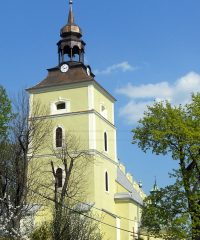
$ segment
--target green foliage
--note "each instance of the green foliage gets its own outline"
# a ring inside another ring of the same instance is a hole
[[[35,229],[35,230],[32,234],[30,238],[32,240],[52,240],[50,230],[50,228],[48,224],[44,223],[44,224],[39,227],[40,228]]]
[[[164,102],[155,102],[153,106],[149,106],[147,111],[144,113],[144,117],[139,122],[139,126],[133,130],[133,144],[137,143],[140,148],[145,152],[149,150],[158,155],[163,154],[161,155],[171,154],[173,160],[179,160],[181,178],[183,185],[185,196],[187,200],[188,206],[187,210],[190,215],[192,224],[192,233],[193,239],[198,239],[200,236],[200,166],[200,93],[192,96],[192,101],[186,105],[172,106],[168,101]],[[173,224],[177,224],[176,220]]]
[[[168,102],[162,102],[154,103],[154,105],[148,107],[148,111],[144,113],[144,118],[139,121],[140,126],[133,130],[134,135],[133,138],[133,143],[138,143],[140,148],[146,152],[147,150],[151,149],[153,153],[160,154],[166,154],[170,152],[172,153],[172,158],[177,161],[180,157],[180,152],[178,146],[185,148],[186,152],[184,153],[189,155],[189,150],[194,150],[198,156],[198,152],[200,145],[200,107],[200,94],[192,96],[192,103],[188,104],[184,106],[181,105],[177,107],[172,105]]]
[[[188,207],[187,200],[181,179],[178,178],[175,184],[166,187],[156,191],[152,191],[150,195],[146,198],[144,202],[144,206],[142,214],[142,228],[146,229],[150,235],[158,236],[164,239],[187,239],[187,240],[191,239],[191,223],[190,216],[188,212]],[[175,175],[177,176],[180,174],[178,173]]]
[[[93,218],[97,218],[99,217],[89,212],[83,214],[88,216],[89,217],[84,216],[77,210],[72,210],[65,208],[63,210],[59,215],[60,219],[58,220],[54,212],[53,216],[53,220],[50,222],[43,223],[41,226],[37,227],[31,235],[29,240],[86,240],[102,240],[103,236],[99,228],[99,223],[93,220]],[[56,228],[60,229],[60,232],[55,231],[57,230]]]
[[[11,107],[11,103],[8,97],[5,89],[1,86],[0,87],[0,140],[4,137],[5,137],[7,130],[9,121],[10,121],[12,116],[11,112],[12,108]]]

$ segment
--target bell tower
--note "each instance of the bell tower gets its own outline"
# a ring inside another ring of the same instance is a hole
[[[140,211],[142,201],[140,193],[140,188],[135,188],[135,183],[130,175],[126,175],[125,168],[119,164],[117,154],[117,140],[114,113],[115,98],[95,80],[95,76],[92,72],[90,66],[84,63],[85,43],[82,39],[82,30],[75,22],[73,11],[73,1],[69,0],[69,13],[67,23],[60,29],[60,40],[57,44],[58,50],[58,63],[53,67],[48,69],[47,76],[41,81],[31,88],[27,89],[30,95],[30,113],[37,113],[36,119],[45,119],[50,122],[51,128],[49,133],[47,133],[47,139],[36,152],[35,160],[37,164],[41,164],[41,168],[37,169],[37,182],[47,183],[50,188],[53,187],[51,161],[55,161],[60,174],[63,168],[67,168],[59,160],[59,156],[63,152],[70,151],[70,147],[66,150],[65,139],[70,138],[77,137],[80,143],[80,149],[76,150],[86,151],[91,157],[91,161],[86,166],[78,163],[77,166],[85,166],[84,169],[78,169],[84,174],[79,176],[79,171],[74,171],[73,177],[81,176],[83,184],[82,189],[86,199],[84,200],[88,206],[95,207],[101,210],[104,223],[101,227],[102,232],[105,232],[105,239],[115,240],[126,239],[131,239],[131,232],[135,221],[135,227],[139,227]],[[36,110],[38,104],[34,103],[42,103],[42,112]],[[81,204],[81,210],[85,211],[85,204]],[[126,226],[127,232],[119,231]],[[43,208],[40,215],[39,211],[38,217],[44,214]],[[156,183],[153,189],[156,190]],[[111,228],[105,225],[114,226]],[[55,151],[60,153],[55,155]],[[62,187],[62,180],[60,185],[58,186]],[[46,215],[44,219],[46,222]]]
[[[60,65],[65,62],[80,62],[84,64],[84,54],[85,42],[81,39],[82,37],[82,32],[81,28],[77,25],[76,26],[75,22],[72,5],[73,5],[73,1],[71,0],[69,2],[70,7],[69,10],[68,20],[67,24],[63,27],[61,28],[60,33],[61,40],[57,43],[58,48],[58,52],[59,64]]]

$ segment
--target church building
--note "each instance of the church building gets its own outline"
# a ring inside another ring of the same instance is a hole
[[[97,82],[90,66],[85,63],[84,58],[86,44],[82,39],[82,29],[75,23],[72,5],[72,1],[70,1],[68,21],[66,25],[60,29],[60,39],[57,44],[58,50],[58,63],[55,67],[48,69],[48,73],[47,77],[36,85],[28,89],[30,97],[30,106],[35,101],[40,101],[46,108],[48,112],[45,118],[52,120],[52,127],[51,142],[55,149],[62,147],[62,140],[68,132],[75,134],[79,137],[81,142],[85,149],[92,155],[95,160],[96,164],[91,166],[90,173],[87,177],[89,184],[87,188],[87,197],[86,202],[91,204],[91,209],[94,207],[101,210],[102,221],[106,224],[101,224],[101,229],[106,239],[115,240],[133,240],[133,230],[136,235],[140,226],[141,216],[141,210],[145,196],[140,184],[133,180],[132,175],[126,172],[125,166],[118,161],[117,150],[117,136],[114,115],[115,103],[116,99],[102,86]],[[44,149],[38,155],[38,159],[44,159],[48,162],[50,158],[49,149]],[[143,240],[147,238],[141,236]]]

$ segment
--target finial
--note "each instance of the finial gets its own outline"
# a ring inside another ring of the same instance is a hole
[[[153,185],[157,186],[157,179],[155,175],[155,184]]]
[[[155,181],[153,189],[155,192],[159,190],[158,186],[157,185],[157,179],[155,175]]]
[[[69,25],[73,25],[74,23],[74,19],[73,12],[72,8],[73,0],[69,0],[70,7],[68,19],[68,23]]]
[[[157,185],[157,178],[155,176],[155,182],[151,191],[149,192],[154,193],[159,191],[159,187]]]

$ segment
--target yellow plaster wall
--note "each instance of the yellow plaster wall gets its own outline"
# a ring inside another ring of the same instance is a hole
[[[115,192],[116,194],[116,189],[115,180],[117,176],[116,175],[116,165],[108,160],[104,158],[98,157],[96,157],[94,168],[95,182],[94,188],[95,192],[94,193],[96,206],[104,209],[112,213],[115,213],[114,196]],[[108,172],[109,186],[109,190],[110,191],[106,192],[105,185],[105,174],[106,170]]]
[[[101,229],[104,234],[104,238],[102,239],[109,240],[114,240],[118,239],[116,237],[116,229],[106,225],[102,224]],[[103,212],[102,217],[102,221],[107,224],[112,226],[116,226],[116,218],[113,216],[106,213],[104,214]]]
[[[81,144],[82,149],[88,149],[89,143],[89,137],[88,133],[89,131],[88,118],[88,114],[83,114],[79,115],[75,115],[61,116],[52,119],[53,128],[52,135],[53,135],[57,126],[63,126],[64,129],[66,133],[77,136],[77,137],[80,141],[80,146]]]
[[[43,157],[33,158],[29,166],[29,178],[33,177],[34,181],[32,184],[31,189],[37,194],[33,194],[34,198],[29,197],[29,202],[42,206],[35,217],[35,222],[37,225],[45,221],[50,221],[52,216],[51,213],[52,213],[51,209],[53,202],[49,199],[53,199],[54,187],[55,180],[52,173],[51,161],[53,161],[55,169],[59,167],[64,168],[62,161],[58,159],[53,156],[41,156]],[[70,177],[77,180],[76,184],[79,189],[78,194],[71,198],[65,198],[70,201],[77,203],[77,200],[83,202],[94,203],[94,197],[93,193],[94,185],[93,178],[94,180],[94,163],[92,157],[85,165],[85,161],[84,164],[84,172],[83,168],[79,168],[79,162],[82,167],[82,162],[89,159],[83,159],[79,158],[74,164],[73,173],[72,171],[73,177]]]
[[[121,216],[125,218],[128,218],[129,214],[129,210],[128,205],[129,204],[125,203],[121,202],[123,203],[116,203],[116,214],[119,216]],[[127,230],[129,230],[129,221],[126,219],[122,219],[121,217],[120,222],[120,228]],[[121,240],[129,240],[130,233],[123,231],[120,232],[121,238]]]
[[[108,122],[96,115],[95,114],[96,138],[96,146],[98,151],[111,159],[111,161],[105,157],[97,155],[94,158],[94,163],[87,167],[84,171],[87,179],[88,185],[85,185],[86,190],[87,202],[94,202],[96,207],[100,209],[105,210],[102,216],[102,221],[113,226],[116,226],[116,219],[115,215],[134,220],[138,218],[138,210],[137,204],[128,202],[114,202],[114,196],[116,192],[128,192],[125,188],[116,182],[117,174],[117,166],[112,160],[117,161],[116,156],[116,147],[115,143],[116,131]],[[71,133],[80,137],[80,141],[83,149],[89,149],[89,118],[88,114],[81,114],[77,112],[88,110],[88,86],[80,86],[78,87],[55,90],[57,89],[47,92],[42,92],[34,94],[33,101],[39,101],[46,106],[50,115],[51,103],[54,102],[59,101],[59,99],[64,99],[69,100],[71,109],[69,114],[50,116],[49,118],[52,122],[52,130],[49,142],[50,146],[52,146],[55,140],[54,133],[57,126],[62,126],[67,131],[71,132]],[[94,109],[100,113],[100,107],[102,103],[106,107],[108,116],[107,120],[114,124],[113,113],[114,108],[113,101],[104,94],[100,89],[95,87],[94,90]],[[105,232],[104,240],[116,240],[116,229],[102,224],[101,227],[102,232]],[[50,175],[50,162],[51,158],[45,157],[47,158],[40,157],[42,158],[36,160],[43,164],[41,171],[49,170]],[[134,222],[121,218],[121,228],[131,231],[133,230]],[[132,240],[131,234],[121,230],[121,240]],[[106,131],[108,135],[108,152],[104,152],[104,132]],[[107,170],[109,177],[109,192],[106,192],[105,187],[105,173]],[[43,214],[47,210],[44,208],[36,218],[36,222],[39,222],[43,220]],[[45,148],[41,152],[41,156],[50,153],[49,148]],[[48,185],[52,181],[53,186],[53,177],[49,175]],[[41,181],[45,183],[46,179],[45,175],[41,176]],[[79,114],[70,114],[76,112]]]
[[[60,89],[52,89],[51,91],[39,92],[32,94],[34,95],[32,101],[35,102],[40,102],[43,104],[42,105],[46,106],[48,110],[48,114],[50,114],[51,104],[52,103],[58,101],[61,99],[69,100],[70,102],[70,112],[74,112],[85,111],[88,109],[88,87],[86,86],[76,87],[74,85],[74,88],[70,87],[64,86],[62,90]]]
[[[94,109],[98,112],[100,113],[100,108],[102,103],[106,108],[107,110],[107,118],[110,122],[114,124],[113,113],[114,115],[114,104],[109,98],[104,95],[102,91],[99,90],[101,89],[94,88]]]
[[[122,185],[117,182],[116,183],[116,188],[118,193],[123,192],[128,192],[128,190],[122,186]]]
[[[50,154],[54,151],[52,151],[55,146],[55,132],[57,127],[62,127],[65,137],[67,133],[68,134],[72,136],[77,136],[77,140],[79,140],[80,144],[80,149],[83,150],[88,149],[89,145],[89,129],[88,118],[88,114],[83,114],[79,115],[70,115],[64,116],[66,115],[61,115],[54,117],[48,117],[49,121],[51,121],[51,129],[49,134],[49,138],[45,143],[45,145],[40,152],[40,155]]]
[[[45,222],[50,222],[52,219],[52,215],[50,210],[49,207],[42,207],[36,214],[34,221],[34,223],[36,227],[41,225]]]
[[[96,117],[96,143],[97,149],[98,151],[103,153],[113,160],[117,161],[116,156],[116,138],[115,140],[116,133],[115,135],[116,130],[106,122],[97,116]],[[108,151],[106,152],[105,153],[104,144],[104,132],[107,132],[107,139],[108,139],[107,143],[108,147]]]

